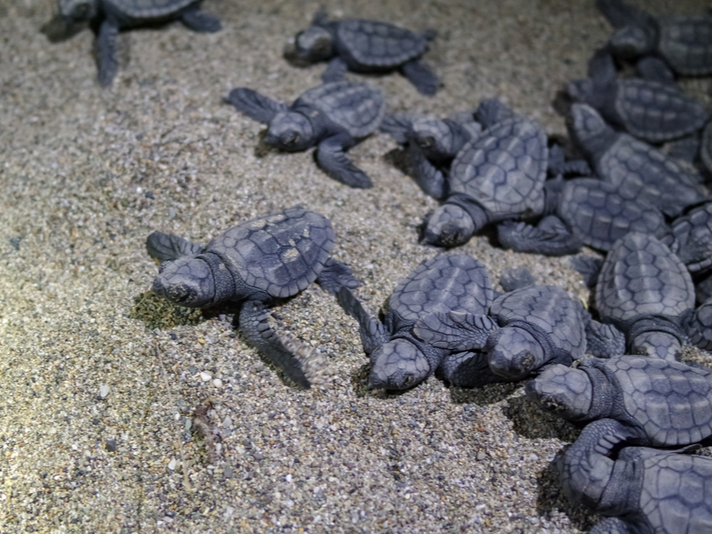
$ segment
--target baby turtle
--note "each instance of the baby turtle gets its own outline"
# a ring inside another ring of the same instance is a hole
[[[623,198],[641,200],[654,206],[665,214],[673,217],[678,215],[686,207],[704,200],[705,194],[700,185],[700,177],[685,171],[682,165],[659,150],[626,134],[617,132],[605,123],[599,114],[590,106],[583,104],[574,104],[567,120],[567,126],[573,141],[588,160],[598,176],[605,181],[615,185]]]
[[[447,351],[432,346],[412,334],[412,329],[417,320],[434,313],[459,312],[485,313],[495,296],[485,266],[466,254],[453,255],[440,255],[432,259],[423,261],[411,274],[399,282],[389,300],[389,307],[379,320],[374,320],[349,290],[343,287],[337,294],[338,300],[342,307],[359,322],[362,345],[371,362],[372,367],[369,382],[370,387],[401,390],[415,386],[433,374],[440,364]]]
[[[377,129],[384,114],[385,106],[381,92],[365,84],[342,81],[324,84],[308,90],[295,100],[291,106],[273,100],[247,88],[233,89],[226,100],[247,116],[269,126],[265,139],[266,143],[288,152],[303,151],[317,145],[316,159],[319,165],[330,177],[350,187],[359,188],[370,188],[373,182],[345,156],[344,151],[353,146],[358,138],[366,137]]]
[[[701,15],[674,15],[656,19],[646,12],[620,0],[597,0],[598,8],[616,30],[609,40],[609,48],[616,57],[626,60],[635,59],[642,56],[652,55],[661,58],[677,75],[696,76],[712,74],[712,18],[709,14]]]
[[[577,441],[556,461],[564,494],[572,501],[581,502],[608,518],[600,522],[591,530],[589,534],[704,534],[712,531],[712,491],[708,482],[712,477],[712,458],[696,455],[681,454],[677,451],[665,451],[641,447],[626,447],[617,454],[614,460],[587,444],[581,444]]]
[[[473,114],[464,112],[445,119],[433,119],[422,117],[414,117],[407,114],[385,115],[381,125],[381,130],[389,134],[399,143],[406,145],[411,164],[414,179],[425,193],[434,198],[441,200],[446,193],[446,171],[465,144],[480,135],[482,127],[475,119]]]
[[[357,283],[349,268],[329,257],[335,238],[330,221],[323,215],[294,206],[282,212],[260,217],[238,224],[215,238],[204,247],[176,236],[155,231],[149,236],[146,244],[149,255],[161,262],[159,274],[153,283],[153,292],[181,306],[200,308],[208,308],[220,304],[227,304],[240,311],[234,315],[240,331],[251,344],[301,387],[308,388],[310,384],[297,357],[282,342],[270,326],[268,320],[269,310],[276,300],[293,296],[315,281],[332,294],[342,287],[355,287]]]
[[[548,152],[546,135],[533,121],[514,114],[496,99],[483,101],[478,109],[477,117],[484,129],[481,135],[465,144],[453,161],[447,183],[445,202],[427,220],[423,238],[424,242],[431,245],[451,247],[463,244],[478,230],[487,224],[520,216],[541,213],[544,208],[544,183],[547,174]],[[446,183],[442,173],[431,166],[424,166],[421,170],[423,181],[433,184]]]
[[[634,78],[624,79],[617,78],[613,60],[607,50],[603,49],[596,52],[589,64],[589,78],[572,82],[568,88],[568,93],[576,100],[594,107],[610,124],[629,133],[637,138],[656,143],[687,136],[701,129],[710,117],[702,103],[684,93],[675,85],[659,81]]]
[[[100,23],[96,41],[99,67],[98,79],[101,86],[109,86],[117,73],[118,65],[115,52],[115,44],[119,31],[144,25],[178,19],[190,29],[199,32],[217,32],[221,27],[219,19],[200,10],[201,0],[58,0],[60,13],[68,21],[73,24],[84,21],[96,22]]]
[[[435,37],[435,31],[430,31],[420,35],[387,23],[351,18],[334,21],[329,21],[326,12],[320,10],[315,16],[310,27],[295,36],[295,52],[299,59],[309,62],[330,61],[322,77],[324,83],[342,80],[347,71],[374,73],[385,72],[399,69],[421,94],[432,95],[436,93],[439,83],[437,76],[427,66],[420,62],[420,58],[428,49],[428,42]]]
[[[470,311],[452,311],[448,313],[435,313],[419,319],[412,331],[417,337],[432,346],[451,351],[478,350],[484,352],[491,372],[504,380],[516,380],[524,378],[547,364],[556,363],[570,365],[573,360],[584,355],[586,348],[584,325],[586,319],[581,303],[573,300],[561,287],[536,285],[521,287],[499,297],[491,305],[488,316]]]
[[[671,233],[662,240],[680,259],[691,273],[696,274],[706,272],[712,265],[712,202],[707,202],[692,209],[683,215],[675,219],[671,224]]]
[[[693,444],[712,436],[712,371],[706,368],[694,367],[678,362],[642,356],[623,355],[608,359],[586,358],[575,368],[559,365],[549,366],[536,378],[528,382],[525,387],[526,394],[543,409],[574,423],[588,424],[579,437],[580,442],[594,444],[604,455],[613,450],[621,443],[660,447],[669,447]]]
[[[691,277],[685,266],[669,248],[653,236],[634,232],[626,235],[614,244],[603,263],[597,280],[595,292],[595,306],[603,322],[613,325],[626,335],[629,353],[650,355],[672,360],[677,357],[686,338],[687,321],[695,304],[695,292]],[[620,348],[619,336],[614,333],[611,339],[615,348],[609,351],[606,347],[605,337],[599,337],[595,351],[591,343],[590,353],[599,356],[615,355]]]
[[[624,198],[615,185],[592,178],[580,178],[564,182],[560,179],[547,181],[545,185],[546,201],[545,216],[535,228],[523,222],[506,221],[498,226],[499,243],[506,249],[511,249],[517,252],[536,253],[551,256],[557,256],[578,253],[584,244],[603,250],[609,250],[613,243],[627,233],[633,231],[663,237],[669,230],[662,213],[647,203],[628,195]]]

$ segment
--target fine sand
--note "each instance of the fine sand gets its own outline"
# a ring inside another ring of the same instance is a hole
[[[599,518],[565,501],[549,463],[579,430],[542,412],[524,396],[521,382],[471,390],[449,388],[435,378],[401,395],[367,390],[367,368],[356,325],[317,284],[274,308],[273,327],[311,347],[315,386],[307,392],[294,389],[231,328],[232,316],[177,308],[149,293],[158,268],[145,252],[145,237],[156,228],[203,243],[237,222],[299,204],[329,216],[337,234],[334,258],[350,265],[363,284],[356,291],[373,313],[386,301],[398,280],[439,251],[419,245],[417,230],[426,213],[438,206],[403,171],[403,152],[386,134],[374,134],[349,151],[354,162],[373,178],[374,188],[354,191],[328,178],[313,162],[313,151],[288,155],[261,147],[261,126],[221,102],[232,88],[245,85],[288,103],[319,81],[324,65],[298,69],[281,58],[287,40],[307,26],[320,2],[299,0],[206,0],[203,8],[220,16],[224,29],[212,35],[195,34],[179,24],[121,34],[119,74],[109,89],[98,87],[90,30],[54,45],[38,30],[58,10],[52,0],[1,0],[0,13],[0,532],[466,532],[571,533],[590,528]],[[551,106],[557,91],[569,80],[585,76],[587,59],[611,29],[589,0],[446,0],[430,2],[356,0],[325,3],[331,15],[382,19],[420,32],[434,27],[439,33],[425,59],[444,80],[437,97],[423,97],[401,75],[347,77],[380,87],[390,108],[441,117],[475,108],[482,99],[497,96],[515,110],[536,120],[550,134],[565,135],[564,121]],[[505,252],[486,231],[459,249],[486,263],[495,282],[506,268],[526,265],[541,284],[557,284],[585,302],[589,293],[567,259]],[[703,11],[704,1],[636,1],[656,14]],[[703,97],[709,78],[684,83],[686,88]],[[710,355],[688,349],[684,358],[711,363]]]

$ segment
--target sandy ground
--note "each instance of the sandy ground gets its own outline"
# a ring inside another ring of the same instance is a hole
[[[53,45],[38,31],[56,9],[52,0],[6,0],[0,4],[0,391],[0,531],[5,532],[576,532],[590,528],[598,518],[564,501],[549,465],[555,454],[578,434],[576,428],[543,414],[523,396],[521,384],[496,385],[477,390],[449,388],[435,378],[399,396],[367,391],[365,361],[355,323],[316,285],[275,308],[274,327],[311,345],[323,360],[320,384],[307,392],[294,389],[230,328],[231,316],[179,309],[148,292],[157,269],[144,250],[145,237],[156,228],[203,243],[235,223],[300,203],[331,218],[337,235],[334,257],[349,264],[364,284],[357,291],[374,313],[404,275],[439,251],[418,244],[416,228],[435,205],[397,165],[399,148],[386,134],[373,135],[351,150],[353,160],[374,179],[372,190],[351,190],[330,179],[314,165],[312,152],[290,155],[257,148],[262,127],[221,102],[232,87],[247,86],[287,102],[318,83],[324,65],[298,70],[280,57],[288,38],[307,25],[319,2],[206,0],[204,8],[222,17],[223,31],[200,36],[179,25],[121,34],[121,69],[111,89],[98,87],[90,31]],[[476,107],[483,98],[498,96],[519,112],[535,119],[552,135],[566,132],[551,103],[562,83],[585,75],[587,57],[610,31],[590,0],[412,1],[326,2],[331,14],[384,20],[416,30],[436,28],[440,34],[426,57],[445,85],[434,99],[419,95],[403,76],[350,76],[383,89],[389,108],[442,116]],[[479,235],[461,249],[486,263],[494,281],[506,267],[528,266],[540,283],[559,284],[584,301],[589,295],[568,260],[516,254],[493,247],[489,235]],[[645,2],[654,13],[702,10],[702,1]],[[696,80],[687,85],[702,93],[709,80]],[[690,350],[687,357],[710,362],[707,356]]]

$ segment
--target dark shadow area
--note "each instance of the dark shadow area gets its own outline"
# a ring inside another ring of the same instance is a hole
[[[565,497],[561,488],[558,472],[554,461],[537,477],[539,489],[536,505],[537,513],[542,517],[548,520],[554,520],[553,511],[563,512],[569,519],[573,527],[586,532],[595,526],[602,518],[581,505],[572,503]]]
[[[197,325],[226,310],[206,310],[182,307],[173,304],[150,291],[146,291],[134,297],[134,304],[129,314],[129,318],[142,321],[149,330],[158,329],[162,330],[181,325]]]
[[[267,144],[264,139],[265,139],[268,130],[269,129],[265,128],[258,133],[258,143],[256,144],[253,152],[256,158],[261,159],[272,153],[277,154],[285,154],[284,152],[277,149]]]
[[[479,388],[471,388],[451,387],[450,392],[451,400],[456,404],[468,404],[473,403],[480,406],[494,404],[509,397],[517,388],[521,387],[521,382],[503,382],[499,383],[489,384]]]
[[[403,148],[394,148],[383,156],[384,162],[408,176],[412,176],[412,169],[407,151]]]
[[[557,439],[568,442],[574,442],[581,430],[569,422],[559,417],[544,411],[525,395],[509,398],[508,406],[504,411],[505,415],[513,422],[514,430],[521,436],[531,439]]]
[[[40,32],[45,35],[50,43],[58,43],[66,41],[70,39],[90,26],[86,23],[74,23],[65,19],[60,15],[58,14],[41,26]]]

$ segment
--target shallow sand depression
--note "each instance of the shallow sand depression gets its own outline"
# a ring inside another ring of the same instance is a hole
[[[375,314],[401,278],[439,251],[419,245],[417,230],[425,215],[437,206],[402,170],[402,151],[389,136],[377,132],[350,150],[351,157],[375,182],[371,190],[348,189],[316,168],[312,151],[292,155],[264,149],[259,141],[264,128],[221,101],[233,87],[246,86],[288,103],[319,82],[324,65],[296,69],[281,57],[286,42],[310,22],[320,2],[206,0],[202,7],[222,19],[223,31],[199,35],[178,24],[120,34],[120,70],[111,88],[98,87],[90,30],[53,45],[38,30],[58,9],[51,0],[10,0],[0,4],[0,387],[0,524],[2,532],[576,532],[590,528],[599,518],[564,500],[549,462],[579,431],[543,413],[524,396],[521,382],[472,390],[449,388],[436,378],[400,395],[367,390],[367,368],[356,325],[317,284],[275,307],[271,322],[276,330],[311,346],[315,386],[307,392],[294,389],[231,328],[232,315],[178,308],[149,293],[158,268],[145,252],[145,238],[156,229],[204,243],[237,222],[299,204],[330,217],[337,236],[333,257],[351,266],[363,285],[355,291]],[[551,107],[556,93],[568,80],[585,76],[587,59],[611,30],[590,1],[527,0],[414,2],[391,0],[325,3],[330,15],[372,18],[420,31],[435,27],[439,34],[425,60],[444,81],[436,97],[424,97],[400,74],[381,76],[347,75],[382,89],[389,110],[407,110],[439,117],[475,108],[483,98],[499,97],[516,111],[534,119],[551,135],[565,135],[564,121]],[[588,300],[588,291],[568,259],[515,254],[493,246],[492,232],[483,232],[459,249],[486,263],[495,282],[507,267],[528,266],[539,283],[561,285],[576,298]],[[703,11],[703,2],[644,2],[654,14]],[[683,84],[700,97],[705,94],[709,78]],[[710,364],[709,354],[689,349],[684,357]]]

